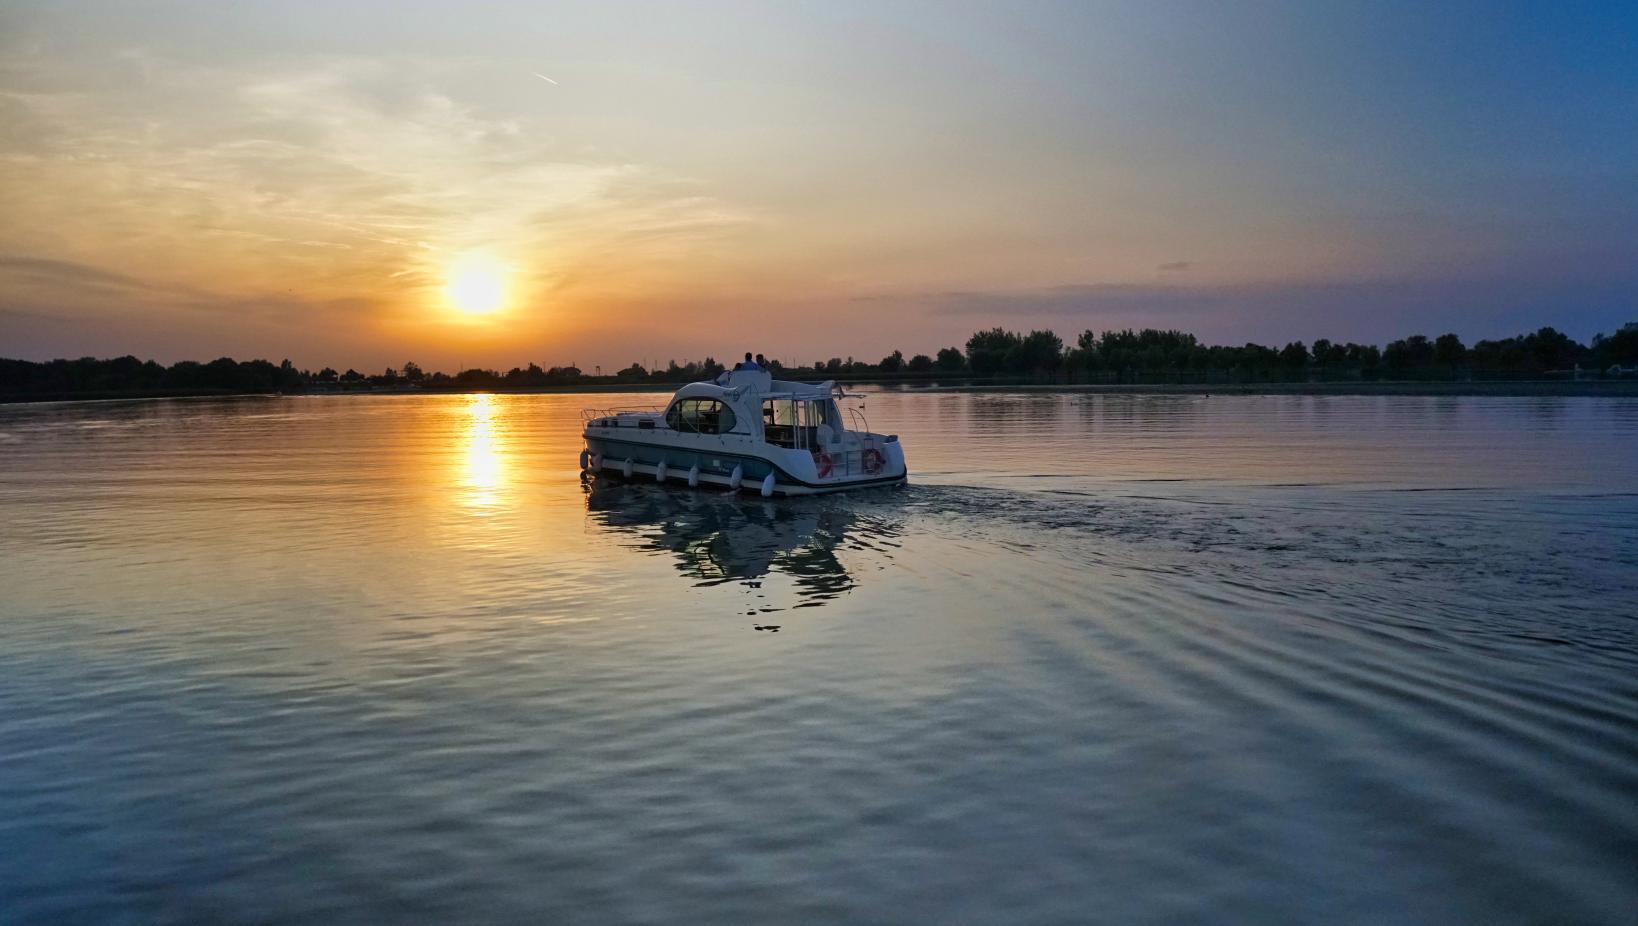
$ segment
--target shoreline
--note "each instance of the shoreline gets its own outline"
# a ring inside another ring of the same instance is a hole
[[[1061,393],[1121,395],[1352,396],[1459,397],[1587,397],[1638,398],[1638,380],[1446,382],[1389,381],[1322,383],[1159,384],[951,383],[861,380],[837,383],[845,387],[886,387],[905,392],[990,393]],[[633,383],[455,389],[380,388],[357,390],[314,390],[288,393],[186,390],[139,392],[58,393],[34,395],[0,395],[0,405],[69,402],[294,396],[454,395],[485,393],[500,394],[583,394],[643,392],[664,393],[674,391],[684,383]]]
[[[1134,384],[1052,384],[937,386],[925,387],[925,391],[952,392],[1051,392],[1109,394],[1359,396],[1474,396],[1519,397],[1559,396],[1568,397],[1638,397],[1638,379],[1570,382],[1546,381],[1480,382],[1438,382],[1388,381],[1361,383]]]

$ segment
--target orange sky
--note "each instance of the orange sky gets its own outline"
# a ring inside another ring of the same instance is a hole
[[[0,356],[290,357],[303,366],[600,364],[761,351],[790,360],[937,351],[980,327],[1176,325],[1220,341],[1385,337],[1454,327],[1476,337],[1552,322],[1583,338],[1637,313],[1629,125],[1599,157],[1571,156],[1573,138],[1481,147],[1422,98],[1442,64],[1384,58],[1404,37],[1438,38],[1445,21],[1365,23],[1348,51],[1334,48],[1336,24],[1305,8],[1222,20],[1221,5],[1036,8],[1017,14],[931,5],[588,6],[353,3],[231,10],[220,4],[9,3],[0,20]],[[1585,52],[1583,81],[1497,117],[1501,129],[1558,132],[1553,111],[1606,94],[1597,54]],[[1461,34],[1447,53],[1488,62],[1508,49]],[[502,293],[492,312],[462,312],[456,290]],[[1364,90],[1354,68],[1384,68]]]

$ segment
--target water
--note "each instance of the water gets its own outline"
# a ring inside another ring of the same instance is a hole
[[[908,488],[813,500],[770,501],[638,484],[583,484],[576,470],[579,406],[655,397],[461,396],[193,400],[0,407],[0,920],[9,923],[541,922],[545,923],[1638,922],[1638,403],[1629,400],[977,395],[880,391],[865,403],[872,424],[905,440],[914,479]]]

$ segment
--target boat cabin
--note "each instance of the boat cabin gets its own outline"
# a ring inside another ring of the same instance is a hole
[[[819,385],[774,381],[767,372],[742,371],[726,374],[714,383],[693,383],[680,390],[662,415],[666,426],[675,432],[716,435],[739,434],[756,437],[779,448],[808,450],[828,447],[837,443],[847,429],[835,401],[834,386],[830,381]]]

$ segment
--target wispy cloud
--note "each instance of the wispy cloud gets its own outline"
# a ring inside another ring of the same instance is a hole
[[[337,300],[378,307],[383,318],[426,318],[439,296],[443,262],[468,249],[487,249],[528,270],[517,279],[559,292],[624,267],[626,283],[641,277],[632,267],[746,224],[749,215],[694,181],[622,157],[567,144],[539,118],[462,102],[447,89],[483,63],[329,57],[292,64],[201,67],[144,54],[109,62],[109,68],[140,68],[141,94],[107,86],[94,93],[64,89],[75,82],[50,61],[36,59],[0,75],[0,124],[25,130],[0,137],[0,159],[9,173],[0,200],[8,221],[0,231],[0,249],[27,254],[0,271],[28,278],[33,305],[83,311],[89,290],[139,292],[220,292],[219,305],[305,305]],[[233,325],[236,310],[222,309],[221,324]]]
[[[80,289],[119,291],[155,291],[163,288],[134,277],[71,261],[0,254],[0,279],[5,279],[13,286],[39,285]]]

